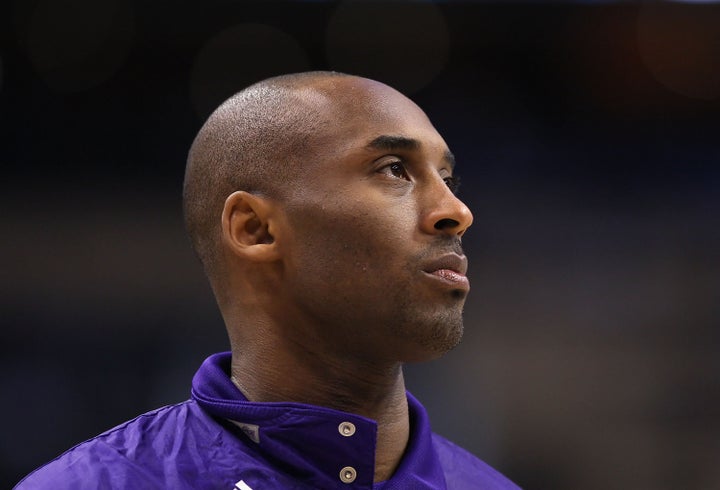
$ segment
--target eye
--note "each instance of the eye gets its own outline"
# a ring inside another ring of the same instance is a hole
[[[448,187],[451,191],[452,193],[457,195],[459,190],[460,184],[460,178],[457,176],[451,176],[443,179]]]
[[[411,180],[407,172],[403,163],[399,161],[394,161],[389,163],[383,167],[379,169],[379,172],[397,178],[407,180]]]

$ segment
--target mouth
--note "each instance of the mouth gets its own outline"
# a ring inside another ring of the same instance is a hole
[[[454,254],[448,254],[437,259],[431,262],[424,267],[423,272],[431,278],[452,289],[467,291],[469,290],[469,281],[466,275],[467,269],[467,257]]]

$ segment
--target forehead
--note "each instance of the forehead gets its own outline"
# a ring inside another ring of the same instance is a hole
[[[386,137],[390,136],[399,141],[405,140],[414,142],[414,150],[435,150],[447,153],[447,146],[426,115],[415,103],[391,87],[375,81],[359,78],[350,77],[327,80],[310,89],[306,94],[311,105],[320,112],[325,122],[324,128],[317,136],[323,140],[322,145],[326,149],[331,147],[343,151],[366,146],[373,142],[387,141]]]

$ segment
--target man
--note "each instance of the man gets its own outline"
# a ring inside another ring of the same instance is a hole
[[[471,212],[454,194],[453,156],[424,113],[406,97],[382,83],[338,73],[314,72],[271,78],[247,88],[218,107],[199,132],[189,152],[184,188],[186,226],[211,284],[227,328],[232,352],[209,357],[194,376],[191,400],[145,414],[76,447],[26,478],[17,488],[189,488],[256,490],[281,489],[511,489],[517,486],[473,456],[432,432],[423,406],[405,391],[402,364],[436,358],[455,346],[463,335],[462,310],[469,288],[460,238],[472,222]]]

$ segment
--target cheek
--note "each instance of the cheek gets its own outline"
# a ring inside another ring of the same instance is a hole
[[[411,245],[413,221],[409,211],[398,206],[391,207],[360,201],[349,201],[345,198],[342,203],[329,199],[318,205],[307,205],[291,216],[292,242],[286,251],[289,258],[287,272],[295,275],[298,282],[321,280],[332,282],[337,294],[344,296],[365,284],[381,285],[384,276],[401,273],[406,268],[408,259],[412,256]]]

